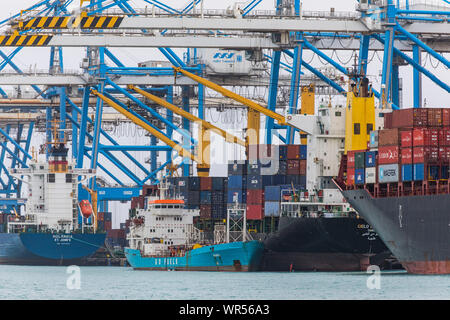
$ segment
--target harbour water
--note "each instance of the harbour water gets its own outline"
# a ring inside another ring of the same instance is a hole
[[[65,267],[17,266],[1,265],[0,270],[0,299],[25,300],[31,299],[36,300],[86,300],[243,300],[342,300],[377,300],[381,299],[408,300],[423,299],[450,300],[450,275],[410,275],[403,271],[381,272],[379,278],[373,278],[375,274],[369,274],[364,272],[332,273],[301,272],[283,273],[256,272],[252,273],[157,271],[138,271],[125,267],[78,267],[70,269]]]

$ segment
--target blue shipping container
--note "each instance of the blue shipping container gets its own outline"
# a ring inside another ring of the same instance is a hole
[[[280,201],[281,199],[281,187],[279,186],[265,186],[264,190],[264,199],[267,201]]]
[[[439,172],[440,170],[439,166],[429,166],[429,170],[428,179],[431,180],[439,180]]]
[[[228,179],[228,188],[233,189],[242,189],[244,185],[244,177],[240,175],[235,175],[233,176],[229,176]]]
[[[376,165],[376,151],[369,151],[365,153],[365,167],[375,167]]]
[[[306,160],[307,158],[307,146],[305,145],[300,145],[300,160]]]
[[[413,173],[413,179],[416,181],[421,181],[425,179],[424,164],[422,163],[418,163],[420,164],[414,164]]]
[[[402,181],[406,182],[414,180],[413,179],[413,165],[411,164],[404,164],[406,165],[402,165]]]
[[[365,182],[365,170],[363,169],[355,169],[355,184],[364,184]]]
[[[280,215],[280,202],[276,201],[266,201],[264,205],[264,215],[267,217],[273,217],[271,216],[279,217]]]
[[[200,204],[211,204],[211,191],[200,191]]]
[[[284,175],[278,174],[280,175],[274,175],[273,178],[273,185],[281,185],[286,184],[286,176]]]

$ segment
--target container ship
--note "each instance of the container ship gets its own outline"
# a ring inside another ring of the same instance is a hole
[[[345,128],[345,107],[320,106],[318,114],[311,122],[315,124],[303,145],[249,145],[247,152],[247,160],[229,161],[228,166],[228,177],[173,177],[167,179],[172,187],[169,192],[180,195],[185,201],[187,208],[199,210],[199,216],[194,218],[194,226],[202,231],[204,238],[214,241],[215,225],[222,225],[227,218],[227,211],[237,203],[245,208],[248,237],[262,241],[265,247],[259,270],[264,271],[346,271],[365,270],[369,264],[375,264],[385,269],[398,266],[391,253],[368,223],[360,217],[344,198],[331,179],[339,174],[340,157],[344,150]],[[144,208],[146,196],[154,191],[151,186],[144,186],[143,195],[132,200],[131,218],[140,208]]]
[[[360,137],[348,136],[347,154],[342,158],[341,170],[336,182],[346,199],[374,228],[388,247],[408,272],[414,274],[450,274],[450,215],[448,211],[450,204],[450,187],[449,172],[450,150],[450,110],[443,108],[411,108],[385,113],[383,129],[362,131]],[[371,124],[370,120],[352,118],[356,112],[373,115],[373,108],[367,108],[368,97],[355,97],[348,102],[347,119],[351,127],[359,124],[361,128],[369,128]],[[364,166],[364,162],[358,160],[370,157],[375,160],[375,167]]]
[[[213,243],[204,238],[202,232],[195,227],[193,221],[194,217],[199,215],[199,210],[187,208],[183,199],[176,196],[166,197],[167,186],[166,182],[162,182],[158,191],[145,198],[145,209],[139,209],[131,222],[127,239],[130,246],[125,248],[125,254],[128,262],[135,270],[165,270],[188,271],[255,271],[259,265],[263,250],[263,243],[255,240],[251,241],[244,241],[226,242],[223,234],[217,233]]]
[[[29,185],[29,193],[23,214],[19,211],[12,214],[0,214],[0,264],[29,265],[59,265],[82,264],[83,259],[91,255],[104,245],[106,234],[95,230],[94,225],[88,221],[95,221],[90,212],[82,208],[85,214],[79,223],[78,184],[95,175],[95,170],[74,168],[74,164],[67,159],[67,149],[64,144],[55,143],[49,149],[49,156],[48,161],[42,162],[33,159],[28,168],[11,169],[9,174]]]

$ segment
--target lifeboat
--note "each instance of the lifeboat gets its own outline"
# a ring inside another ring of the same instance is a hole
[[[85,218],[89,218],[93,213],[93,209],[89,201],[87,200],[81,200],[79,204],[80,209],[82,214]]]

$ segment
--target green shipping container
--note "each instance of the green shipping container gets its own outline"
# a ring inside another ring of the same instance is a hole
[[[365,152],[359,152],[355,153],[355,169],[364,169],[365,167]]]

